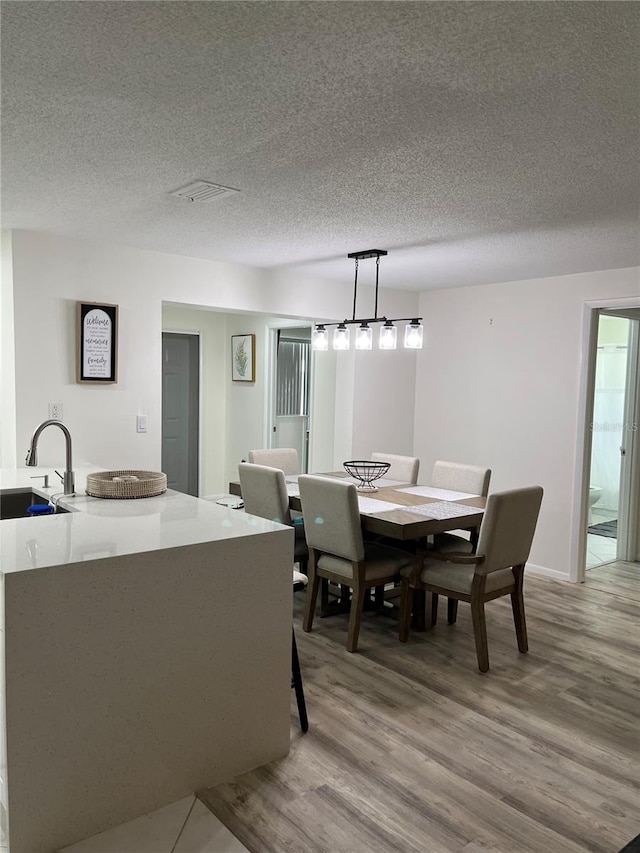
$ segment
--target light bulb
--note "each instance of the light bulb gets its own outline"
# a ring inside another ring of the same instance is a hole
[[[388,350],[396,349],[397,345],[397,329],[391,321],[386,321],[384,325],[380,328],[379,343],[379,349]]]
[[[328,350],[328,336],[327,331],[324,325],[318,324],[313,331],[312,348],[316,351],[324,351]]]
[[[417,349],[422,348],[423,342],[423,328],[418,319],[414,319],[410,324],[405,327],[405,335],[404,344],[405,348],[410,348]]]
[[[333,340],[333,350],[349,350],[350,334],[350,330],[346,327],[344,323],[340,323],[334,331]]]
[[[362,323],[356,333],[355,348],[359,350],[372,350],[372,330],[367,323]]]

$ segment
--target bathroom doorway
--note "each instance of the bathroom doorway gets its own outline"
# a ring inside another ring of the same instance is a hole
[[[638,555],[638,497],[633,474],[638,468],[637,414],[638,400],[638,362],[640,309],[602,309],[598,312],[592,414],[589,425],[591,436],[585,566],[586,570],[617,560],[635,560]]]

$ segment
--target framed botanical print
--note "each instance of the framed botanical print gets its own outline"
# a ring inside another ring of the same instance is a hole
[[[255,334],[245,334],[243,335],[233,335],[231,339],[232,381],[245,382],[255,382]]]

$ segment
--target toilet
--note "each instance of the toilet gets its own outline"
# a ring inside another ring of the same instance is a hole
[[[589,489],[589,504],[588,502],[589,510],[589,523],[591,523],[592,517],[592,508],[599,500],[601,496],[602,492],[602,487],[590,486]]]

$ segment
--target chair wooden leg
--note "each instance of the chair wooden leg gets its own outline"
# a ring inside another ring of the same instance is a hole
[[[385,593],[385,588],[383,584],[379,586],[375,587],[374,596],[375,606],[378,611],[384,609]]]
[[[454,598],[449,597],[447,601],[447,620],[448,624],[455,624],[457,619],[458,604],[458,600]]]
[[[329,599],[329,582],[327,578],[322,578],[321,583],[321,615],[325,615],[328,609]]]
[[[292,686],[295,691],[299,717],[302,731],[307,732],[309,727],[304,693],[298,656],[296,640],[294,631],[292,631]]]
[[[407,642],[409,635],[410,626],[412,611],[412,602],[414,590],[410,586],[407,578],[403,578],[401,581],[400,609],[398,622],[399,634],[399,641],[403,643]]]
[[[471,528],[470,535],[470,541],[472,552],[475,553],[477,548],[477,546],[479,539],[479,527]]]
[[[522,575],[524,567],[519,567],[513,571],[516,578],[516,587],[513,593],[511,593],[511,601],[514,621],[519,651],[525,654],[528,650],[528,642],[523,595],[523,579]]]
[[[351,608],[348,627],[347,648],[348,652],[355,652],[357,648],[358,639],[363,609],[366,589],[364,586],[359,586],[353,589],[351,600]]]
[[[437,593],[428,593],[427,596],[426,609],[429,614],[427,623],[427,627],[434,627],[437,623],[438,609],[439,597]]]
[[[309,580],[307,588],[307,594],[305,604],[303,619],[303,629],[306,633],[311,631],[316,607],[316,602],[320,584],[320,579],[318,575],[314,573],[313,578]]]
[[[471,612],[479,671],[484,672],[488,671],[489,667],[488,647],[484,603],[481,599],[472,598],[471,603]]]
[[[412,618],[411,623],[414,630],[422,632],[426,631],[426,600],[428,595],[426,591],[418,588],[413,590],[412,609]]]

